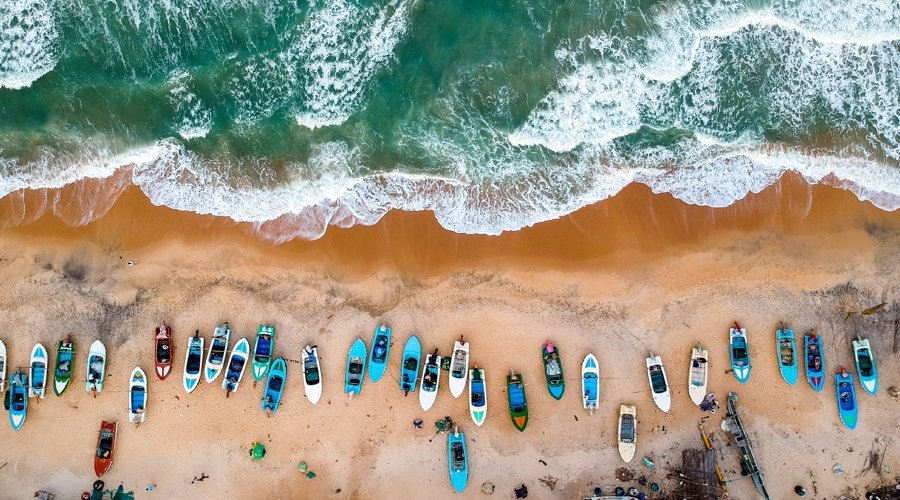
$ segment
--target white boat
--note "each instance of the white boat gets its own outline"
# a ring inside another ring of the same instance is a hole
[[[448,384],[449,389],[454,398],[458,398],[465,391],[467,378],[469,372],[468,368],[469,356],[469,342],[462,342],[462,336],[459,341],[455,341],[450,370]]]
[[[236,391],[241,380],[249,358],[249,341],[245,338],[241,338],[232,349],[228,362],[225,375],[223,379],[222,388],[226,390],[226,398],[231,393]]]
[[[633,459],[636,449],[636,407],[627,405],[620,405],[618,425],[618,450],[620,455],[624,462],[628,463]]]
[[[215,328],[206,358],[205,379],[208,384],[214,382],[221,372],[225,363],[231,332],[227,321]]]
[[[136,367],[131,374],[129,389],[129,421],[134,422],[141,423],[145,421],[147,404],[147,378],[144,372],[140,367]]]
[[[582,364],[582,385],[583,407],[590,412],[599,409],[599,370],[598,361],[592,353],[588,353],[585,357]]]
[[[38,397],[43,399],[45,394],[47,377],[48,357],[47,351],[42,344],[38,343],[33,348],[30,361],[29,378],[30,382],[29,393],[29,397]]]
[[[0,339],[0,393],[5,391],[6,378],[7,364],[7,350],[4,342]]]
[[[693,348],[691,356],[688,385],[689,395],[695,405],[701,404],[706,395],[708,376],[708,352],[698,343],[697,347]]]
[[[308,400],[315,405],[320,399],[323,391],[321,373],[321,365],[318,355],[317,346],[311,346],[307,345],[301,353],[301,361],[304,375],[303,379],[305,394]]]
[[[85,388],[88,393],[98,393],[102,392],[104,377],[105,379],[105,368],[107,356],[106,350],[104,345],[100,340],[96,340],[91,344],[87,359]]]
[[[487,396],[484,375],[485,377],[485,371],[477,367],[470,370],[469,383],[469,402],[470,414],[474,422],[477,426],[481,426],[486,418],[487,408]]]
[[[183,386],[187,393],[191,393],[198,386],[202,371],[203,353],[204,339],[199,336],[199,330],[194,336],[189,338],[185,356],[185,364],[183,378]]]
[[[646,358],[646,363],[651,390],[654,402],[660,410],[667,413],[671,405],[671,398],[666,375],[660,356],[653,356],[651,352],[650,357]]]
[[[437,349],[435,352],[427,355],[424,363],[419,394],[419,399],[421,407],[426,411],[432,407],[436,399],[437,392],[439,387],[440,373],[441,356],[437,355]]]

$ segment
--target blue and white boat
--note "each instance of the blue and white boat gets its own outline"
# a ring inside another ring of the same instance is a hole
[[[838,408],[841,419],[845,426],[851,430],[855,428],[858,422],[858,408],[852,376],[846,370],[842,368],[840,372],[836,373],[835,377]]]
[[[437,348],[434,352],[426,355],[422,373],[422,378],[419,393],[419,397],[420,405],[424,411],[428,411],[434,404],[439,387],[440,376],[441,356],[437,354]]]
[[[230,355],[222,386],[226,393],[226,399],[230,393],[235,392],[238,388],[249,358],[249,341],[245,338],[241,338],[234,346]]]
[[[864,391],[871,395],[875,395],[878,388],[878,379],[877,370],[873,354],[868,339],[859,339],[852,342],[852,345],[860,384]]]
[[[129,386],[129,421],[133,423],[143,423],[146,417],[147,403],[147,390],[148,388],[146,374],[140,367],[136,367],[131,374]]]
[[[407,341],[404,347],[402,356],[401,375],[399,383],[401,389],[406,396],[411,392],[415,392],[417,384],[421,354],[421,345],[417,336],[413,335]]]
[[[794,332],[791,328],[787,328],[782,322],[781,328],[777,329],[776,334],[776,348],[778,355],[780,372],[784,380],[790,385],[794,385],[798,377],[798,366],[796,346]]]
[[[215,328],[207,356],[205,366],[205,379],[208,384],[214,382],[224,368],[225,361],[229,344],[230,336],[232,332],[227,321]]]
[[[591,413],[599,408],[599,368],[597,359],[592,353],[588,353],[584,359],[582,365],[582,383],[583,407]]]
[[[29,389],[29,397],[37,397],[43,399],[45,394],[47,375],[47,369],[49,361],[47,352],[43,345],[39,343],[34,346],[31,356],[29,379],[31,382]]]
[[[456,491],[461,493],[465,490],[468,479],[468,461],[467,452],[464,435],[456,427],[453,433],[448,435],[448,469],[451,483]]]
[[[345,392],[350,395],[360,395],[365,370],[367,350],[363,339],[357,338],[351,346],[348,356],[345,378]]]
[[[10,378],[10,386],[6,397],[9,398],[9,417],[12,428],[17,431],[21,428],[25,421],[27,412],[28,394],[28,376],[21,369],[17,369]]]
[[[264,411],[269,411],[274,414],[277,413],[280,403],[286,381],[286,364],[283,357],[278,357],[272,363],[268,371],[267,379],[264,394],[262,401],[261,408]]]
[[[199,330],[197,330],[194,336],[188,339],[188,348],[185,355],[185,365],[183,375],[183,387],[187,393],[191,393],[198,385],[201,376],[203,359],[203,354],[204,338],[199,336]]]
[[[806,377],[811,387],[818,392],[823,389],[825,382],[825,365],[822,341],[822,338],[816,334],[815,330],[810,330],[809,334],[805,335],[804,340],[805,364]]]
[[[736,321],[735,326],[730,329],[730,355],[733,374],[738,381],[743,384],[747,382],[750,376],[751,368],[749,346],[746,335],[746,329],[741,327]]]
[[[392,329],[385,325],[381,325],[376,328],[369,360],[369,378],[374,383],[378,382],[384,374],[386,369],[389,353]]]
[[[485,381],[485,371],[476,366],[470,370],[469,379],[469,402],[470,414],[474,423],[478,426],[482,425],[486,419],[487,403]]]

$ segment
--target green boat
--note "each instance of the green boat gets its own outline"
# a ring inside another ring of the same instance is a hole
[[[259,325],[256,337],[251,365],[253,378],[257,382],[261,381],[265,376],[268,371],[274,353],[275,331],[274,325]]]
[[[559,350],[548,340],[542,348],[542,357],[547,387],[552,397],[559,401],[563,395],[565,388],[565,383]]]
[[[507,391],[511,418],[514,425],[519,431],[524,431],[528,422],[528,412],[523,379],[521,375],[511,371],[511,374],[507,376]]]
[[[57,353],[54,374],[54,392],[57,396],[61,396],[67,389],[72,379],[75,360],[75,343],[71,338],[71,334],[63,340],[57,342]]]

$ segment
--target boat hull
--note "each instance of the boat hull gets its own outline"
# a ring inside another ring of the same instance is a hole
[[[597,359],[592,353],[588,353],[583,361],[581,371],[582,375],[581,380],[582,384],[583,406],[585,410],[592,411],[599,409],[599,364]]]
[[[147,380],[145,372],[138,366],[132,372],[129,385],[129,421],[133,423],[143,423],[146,417],[147,401]]]
[[[858,423],[858,403],[856,397],[852,376],[848,373],[843,373],[839,372],[835,374],[835,380],[836,394],[839,414],[842,421],[847,428],[851,430],[855,429]]]
[[[265,377],[270,365],[274,351],[275,343],[275,327],[271,325],[259,325],[253,351],[251,366],[251,370],[254,381],[259,382]]]
[[[94,469],[95,473],[98,478],[104,475],[110,468],[112,464],[116,441],[117,433],[117,423],[113,422],[102,421],[98,436],[97,447],[95,451],[94,462]]]
[[[367,358],[367,351],[365,343],[362,339],[358,338],[352,344],[348,354],[347,365],[345,372],[345,393],[352,395],[359,395],[363,384]],[[354,372],[358,369],[359,373]]]
[[[810,335],[805,335],[804,340],[804,345],[806,376],[809,384],[816,392],[820,392],[824,388],[826,376],[825,373],[825,365],[824,352],[821,335],[814,338]],[[819,366],[814,369],[811,365],[813,357],[818,357],[819,362]]]
[[[705,397],[707,389],[708,375],[708,352],[700,347],[692,349],[690,364],[688,374],[688,387],[689,397],[695,405],[700,405]]]
[[[44,398],[46,387],[48,363],[48,355],[46,349],[42,344],[38,343],[33,347],[30,364],[29,379],[31,383],[29,390],[29,397],[35,397]]]
[[[401,376],[399,381],[400,389],[406,393],[415,392],[417,385],[421,356],[421,345],[417,336],[413,335],[407,341],[404,347],[401,363]]]
[[[776,333],[776,353],[778,357],[779,367],[782,378],[790,385],[794,385],[798,378],[798,361],[795,338],[793,330],[789,328],[778,329]]]
[[[738,329],[730,328],[730,345],[729,350],[733,374],[739,383],[746,383],[749,379],[751,372],[751,360],[750,356],[749,345],[746,334],[746,329],[742,328]]]
[[[222,383],[222,388],[226,390],[226,394],[236,392],[242,379],[243,374],[247,366],[249,357],[249,341],[245,338],[241,338],[234,346],[229,357],[225,376]],[[231,369],[238,361],[239,368]]]
[[[558,347],[547,341],[541,350],[542,359],[544,370],[546,385],[549,393],[555,400],[560,400],[565,391],[565,381],[560,352]]]
[[[10,408],[9,415],[10,423],[14,431],[19,430],[24,424],[27,415],[28,395],[28,379],[26,373],[18,369],[11,377],[8,397],[10,397]]]
[[[224,324],[216,328],[207,353],[204,373],[204,377],[207,383],[213,383],[222,371],[226,360],[229,346],[231,331],[226,321]]]
[[[67,343],[63,341],[57,341],[57,354],[54,372],[54,393],[59,397],[67,390],[71,382],[74,370],[76,349],[76,344],[74,340]]]
[[[372,348],[369,353],[368,368],[369,377],[372,383],[377,383],[384,375],[389,357],[392,328],[380,324],[376,329],[373,339]]]
[[[645,359],[646,363],[651,392],[654,402],[659,409],[665,413],[668,412],[671,406],[671,398],[670,391],[664,367],[660,356],[652,356]]]
[[[185,356],[185,364],[183,376],[183,387],[187,393],[191,393],[196,389],[199,384],[202,370],[204,339],[201,337],[191,337],[188,341],[188,346]]]
[[[88,392],[96,391],[98,393],[102,392],[105,375],[105,370],[107,355],[105,345],[99,340],[95,340],[91,345],[89,350],[85,375],[85,390]]]
[[[452,396],[456,399],[465,392],[468,374],[469,352],[469,342],[462,343],[455,340],[453,353],[451,360],[451,370],[448,377],[448,387]]]
[[[163,380],[168,376],[171,371],[173,357],[172,340],[172,328],[164,323],[156,329],[154,340],[154,350],[155,373],[159,380]]]
[[[261,407],[262,411],[270,411],[273,415],[278,411],[286,382],[286,365],[285,361],[282,357],[278,357],[273,361],[268,373],[266,383],[266,387]]]
[[[521,432],[526,429],[528,422],[528,414],[527,401],[523,378],[519,374],[515,380],[512,375],[507,375],[507,390],[510,416],[515,428]]]
[[[6,347],[4,342],[0,339],[0,393],[3,393],[6,389],[6,376],[8,361],[8,356]]]
[[[425,362],[422,373],[422,380],[420,381],[419,398],[420,406],[426,412],[434,405],[440,382],[440,374],[441,356],[431,354],[427,354],[425,358]],[[429,375],[435,379],[435,383],[433,389],[425,383],[426,376]]]
[[[875,396],[878,388],[878,380],[877,369],[873,353],[868,339],[860,339],[852,342],[856,367],[860,385],[866,393]]]
[[[317,347],[312,347],[308,346],[302,351],[301,358],[301,364],[303,367],[303,379],[305,395],[309,402],[315,405],[320,399],[323,391],[321,371],[321,365],[318,354]]]
[[[620,409],[618,423],[618,430],[617,445],[620,456],[624,462],[629,463],[634,457],[636,450],[636,407],[627,405],[620,405]]]
[[[468,460],[464,434],[458,431],[448,434],[448,470],[451,483],[455,490],[460,493],[464,491],[467,485],[468,477]]]
[[[470,415],[473,421],[477,426],[481,426],[485,422],[488,405],[487,407],[486,387],[484,377],[484,370],[476,367],[470,370],[469,379],[469,403]]]

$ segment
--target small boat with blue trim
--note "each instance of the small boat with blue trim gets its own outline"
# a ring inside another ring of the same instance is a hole
[[[794,332],[791,328],[786,327],[782,321],[780,328],[776,329],[776,349],[778,354],[779,366],[780,371],[783,378],[789,385],[794,385],[798,377],[798,370],[797,353]]]
[[[818,392],[823,389],[825,382],[825,364],[822,338],[816,334],[815,330],[811,329],[809,333],[805,335],[804,340],[805,364],[806,377],[811,387]]]
[[[735,321],[734,327],[730,329],[730,349],[729,349],[733,374],[738,381],[743,384],[749,380],[751,369],[749,346],[747,339],[745,328],[741,328],[739,324]]]
[[[851,430],[855,428],[858,422],[858,406],[852,377],[845,369],[841,368],[841,371],[835,374],[836,392],[839,412],[841,419],[845,426]]]
[[[852,345],[860,384],[864,391],[871,395],[875,395],[878,388],[878,379],[877,370],[873,354],[868,339],[853,340]]]

